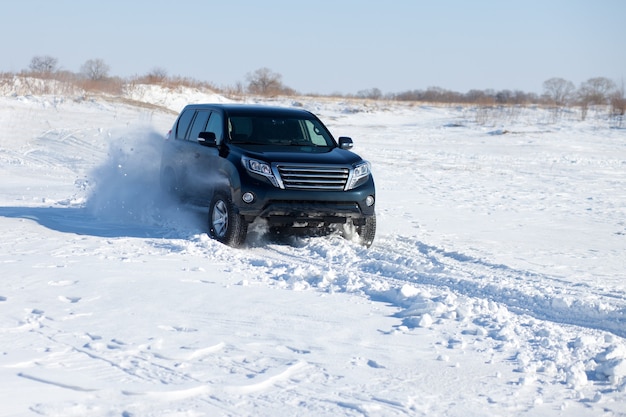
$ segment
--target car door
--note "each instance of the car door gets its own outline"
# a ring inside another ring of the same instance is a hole
[[[199,161],[202,146],[198,143],[197,139],[200,132],[204,131],[210,115],[210,110],[200,109],[195,109],[191,119],[185,132],[178,132],[177,135],[183,135],[180,148],[181,158],[178,171],[181,179],[183,194],[188,198],[195,199],[200,189],[200,187],[198,183],[205,174]]]
[[[188,158],[189,144],[186,138],[188,132],[196,113],[194,109],[185,109],[180,115],[173,127],[165,142],[162,157],[161,166],[162,184],[168,183],[167,187],[171,187],[170,191],[176,192],[181,197],[185,197],[187,193],[186,187],[187,187],[186,167],[188,166]]]
[[[214,133],[218,144],[223,140],[223,116],[217,111],[198,112],[189,131],[188,137],[189,141],[194,143],[190,174],[192,178],[193,200],[201,204],[209,204],[215,185],[220,177],[219,173],[220,169],[220,160],[219,151],[216,146],[211,146],[201,145],[197,140],[200,132],[210,132]]]

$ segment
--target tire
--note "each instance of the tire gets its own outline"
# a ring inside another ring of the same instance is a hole
[[[214,239],[222,243],[232,247],[239,247],[245,242],[248,224],[243,217],[237,213],[230,199],[224,193],[217,193],[213,197],[209,206],[209,214],[208,219],[209,235]]]
[[[374,239],[376,232],[376,217],[377,216],[373,215],[365,218],[365,224],[356,228],[359,236],[359,243],[368,248],[373,244]]]

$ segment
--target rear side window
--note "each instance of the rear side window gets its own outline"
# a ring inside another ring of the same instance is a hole
[[[195,141],[198,139],[199,133],[205,131],[208,119],[209,119],[210,111],[206,110],[198,110],[195,118],[193,121],[191,129],[188,136],[187,135],[187,140],[191,141]]]
[[[187,132],[189,128],[189,126],[194,114],[194,110],[189,109],[184,111],[180,116],[177,125],[175,135],[175,139],[184,140]]]

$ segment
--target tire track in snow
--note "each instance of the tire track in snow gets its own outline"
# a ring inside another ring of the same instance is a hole
[[[403,238],[396,238],[383,247],[390,248],[373,254],[379,256],[378,262],[384,263],[391,254],[409,264],[411,258],[423,259],[428,267],[416,272],[409,267],[403,267],[401,274],[397,274],[392,278],[401,279],[402,273],[406,274],[406,280],[412,283],[425,284],[436,287],[449,289],[455,293],[471,297],[486,299],[504,305],[512,311],[532,316],[536,319],[606,331],[621,337],[626,337],[626,295],[622,293],[607,294],[588,285],[580,284],[573,285],[569,282],[558,278],[512,268],[502,264],[496,264],[457,252],[451,252],[413,239]]]
[[[514,268],[425,244],[417,239],[394,236],[381,238],[368,250],[348,244],[340,238],[296,240],[291,246],[267,244],[252,248],[239,259],[243,266],[253,270],[261,281],[294,290],[313,288],[323,291],[361,294],[373,301],[381,301],[398,307],[400,311],[394,315],[402,321],[388,333],[405,332],[417,327],[428,328],[442,326],[442,335],[447,335],[447,349],[464,349],[472,346],[478,351],[504,355],[506,361],[517,365],[516,370],[532,379],[538,370],[553,376],[556,383],[576,387],[590,380],[611,384],[620,390],[624,359],[620,357],[625,348],[624,294],[615,292],[609,300],[602,300],[604,290],[587,285],[570,285],[564,280]],[[517,383],[524,385],[528,382],[523,375]],[[601,331],[613,334],[600,335]]]
[[[99,129],[55,129],[44,132],[38,137],[27,143],[29,148],[22,153],[21,159],[35,166],[46,168],[58,169],[60,167],[65,167],[75,171],[79,171],[87,169],[91,167],[95,161],[104,156],[106,152],[93,138],[104,135]]]
[[[36,315],[42,323],[35,329],[22,329],[42,339],[42,345],[54,346],[54,352],[28,364],[29,371],[16,373],[18,377],[39,383],[77,392],[96,393],[105,391],[106,381],[120,381],[120,393],[125,396],[135,396],[148,398],[153,402],[183,401],[196,398],[218,407],[223,403],[228,404],[240,397],[269,390],[275,386],[287,386],[293,383],[291,379],[315,367],[306,361],[286,359],[279,355],[271,357],[248,358],[243,355],[237,346],[227,345],[223,341],[208,347],[192,348],[184,345],[162,349],[150,339],[143,343],[135,341],[127,343],[119,339],[104,340],[99,336],[80,333],[68,333],[55,326],[56,319],[38,311]],[[80,373],[54,373],[54,367],[88,370],[99,377],[95,381],[80,379]],[[225,372],[215,372],[216,366]],[[221,355],[222,350],[230,351]],[[18,363],[18,367],[26,366]]]
[[[379,238],[374,246],[368,250],[346,244],[340,240],[312,239],[296,246],[270,244],[252,251],[262,255],[261,259],[249,259],[252,267],[265,270],[265,275],[274,280],[287,282],[293,286],[301,284],[319,287],[335,286],[335,290],[350,292],[360,290],[373,299],[380,298],[381,292],[406,285],[425,286],[467,297],[498,303],[519,314],[525,314],[540,320],[610,332],[621,337],[626,337],[626,294],[615,292],[610,293],[584,284],[573,285],[566,280],[522,270],[429,245],[416,239],[396,236],[389,238]],[[400,307],[404,307],[401,301],[385,300],[394,302]]]

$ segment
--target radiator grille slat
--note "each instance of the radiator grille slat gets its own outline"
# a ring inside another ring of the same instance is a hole
[[[278,169],[283,183],[286,189],[332,190],[343,191],[349,176],[349,168],[345,167],[337,167],[291,165],[278,165]]]

